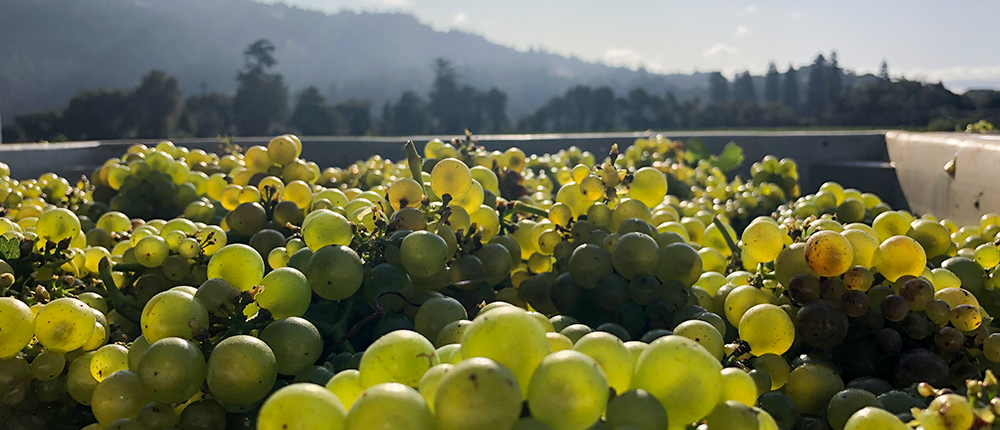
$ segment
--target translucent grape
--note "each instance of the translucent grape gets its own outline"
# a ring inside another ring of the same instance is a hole
[[[534,418],[555,430],[582,430],[588,428],[600,418],[608,401],[609,386],[603,371],[593,359],[582,353],[570,350],[553,353],[544,358],[532,376],[527,394],[528,406]]]
[[[852,266],[854,257],[852,245],[845,236],[832,231],[820,231],[809,237],[804,250],[804,257],[806,262],[813,271],[821,276],[831,277],[843,274]]]
[[[482,357],[489,358],[510,369],[517,377],[522,389],[522,394],[526,394],[528,385],[535,369],[549,351],[549,342],[545,335],[545,329],[531,315],[518,308],[509,306],[492,310],[488,313],[477,317],[462,335],[461,350],[463,358]]]
[[[348,220],[342,215],[336,212],[326,209],[310,212],[303,222],[301,231],[303,239],[308,247],[314,251],[329,245],[350,245],[354,236],[353,229]]]
[[[343,403],[344,407],[349,410],[357,398],[364,390],[360,381],[360,372],[355,369],[347,369],[337,373],[326,385],[326,388],[334,394]]]
[[[0,327],[4,327],[0,332],[0,359],[11,357],[29,344],[36,330],[36,321],[30,308],[18,299],[11,297],[0,297]]]
[[[658,261],[658,247],[656,242],[648,235],[636,232],[623,234],[614,245],[611,254],[613,264],[618,273],[627,279],[639,274],[651,274],[655,271]]]
[[[262,257],[250,246],[242,244],[232,244],[226,246],[214,253],[209,261],[207,274],[207,278],[220,278],[241,291],[247,291],[260,283],[264,275],[264,263]]]
[[[147,341],[153,343],[164,338],[174,336],[189,339],[193,338],[195,328],[207,329],[209,325],[208,312],[203,304],[192,295],[185,292],[170,290],[155,295],[144,307],[141,316],[142,332]]]
[[[458,301],[449,297],[442,297],[429,300],[423,303],[418,310],[414,321],[414,325],[417,331],[428,339],[438,339],[438,335],[444,327],[453,322],[467,319],[468,317],[465,307]]]
[[[68,298],[60,298],[48,303],[39,311],[34,320],[34,335],[42,345],[49,349],[60,352],[68,352],[81,347],[92,337],[97,318],[86,304],[76,299]]]
[[[741,239],[746,250],[752,255],[755,260],[763,262],[769,262],[774,260],[780,253],[784,246],[784,233],[775,223],[767,221],[758,221],[754,220],[744,231]]]
[[[440,363],[433,344],[418,333],[407,330],[396,330],[379,338],[364,352],[360,365],[362,387],[369,387],[388,382],[397,382],[412,387],[417,387],[422,376],[430,368]]]
[[[697,421],[709,413],[719,401],[722,388],[721,365],[716,358],[694,341],[680,336],[668,335],[653,341],[640,355],[635,367],[631,387],[635,389],[644,389],[657,398],[665,408],[669,419],[670,429],[683,429],[688,423]]]
[[[97,385],[93,393],[91,408],[96,419],[103,425],[109,425],[120,418],[137,418],[139,412],[151,399],[143,388],[136,373],[129,370],[123,370],[110,375]]]
[[[340,245],[327,245],[315,251],[308,260],[307,267],[304,272],[313,291],[319,296],[329,300],[341,300],[351,296],[360,288],[364,279],[363,264],[360,257],[353,249]]]
[[[658,253],[658,261],[655,275],[661,282],[665,283],[671,280],[677,280],[687,286],[693,285],[699,278],[703,271],[702,261],[699,254],[692,248],[688,245],[683,243],[673,243],[660,249]]]
[[[273,393],[261,406],[257,422],[257,428],[261,430],[322,429],[339,430],[345,428],[345,422],[347,415],[347,411],[343,404],[334,394],[320,386],[308,383],[295,383],[280,389]]]
[[[660,204],[668,191],[668,186],[667,181],[663,173],[651,167],[644,167],[634,171],[632,181],[629,185],[629,196],[634,199],[641,201],[648,207],[652,208]]]
[[[75,214],[67,209],[61,208],[56,208],[43,213],[37,220],[35,226],[35,231],[39,238],[49,242],[56,243],[75,237],[81,231],[81,225],[79,220]]]
[[[771,304],[757,304],[748,309],[742,316],[738,324],[740,338],[749,344],[754,355],[774,354],[779,355],[784,354],[791,347],[795,337],[795,326],[791,319],[783,309]],[[731,292],[730,297],[734,296]]]
[[[284,375],[296,375],[317,361],[323,350],[323,340],[319,332],[313,324],[303,318],[289,317],[270,323],[260,334],[259,338],[269,346],[275,356],[277,372]]]
[[[169,254],[170,250],[166,241],[159,236],[153,235],[149,235],[139,240],[134,247],[134,254],[138,262],[146,267],[157,267],[163,264]]]
[[[124,346],[116,344],[102,346],[102,347],[96,350],[90,361],[90,370],[94,378],[99,382],[117,371],[128,369],[128,351]]]
[[[285,267],[271,271],[262,279],[261,284],[265,289],[254,297],[261,308],[268,309],[276,320],[292,316],[302,316],[306,312],[312,298],[312,290],[306,276],[296,269]]]
[[[621,339],[611,334],[603,332],[592,332],[580,338],[574,345],[573,350],[584,353],[598,362],[605,374],[609,385],[619,393],[628,390],[631,381],[633,370],[632,358]]]
[[[879,258],[875,265],[876,269],[888,280],[894,282],[903,275],[920,276],[923,272],[927,261],[925,252],[918,242],[906,236],[894,236],[883,241],[879,246],[878,252]]]
[[[433,430],[438,428],[438,423],[431,412],[422,396],[414,389],[400,383],[383,383],[366,389],[357,399],[348,412],[345,424],[345,430],[390,430],[394,429]]]
[[[143,387],[153,400],[165,403],[178,403],[186,401],[196,394],[201,388],[206,379],[207,367],[203,354],[197,345],[190,341],[175,337],[170,337],[154,342],[146,351],[139,362],[137,374]]]
[[[873,407],[869,406],[861,409],[853,414],[844,425],[844,430],[864,430],[873,429],[896,430],[907,430],[911,428],[909,427],[893,414],[877,407]]]
[[[510,429],[519,418],[521,410],[521,392],[516,377],[509,369],[487,358],[472,358],[463,361],[446,372],[440,380],[435,391],[433,409],[441,425],[442,430],[484,429]]]
[[[251,336],[239,335],[227,338],[218,344],[209,357],[206,377],[209,389],[218,401],[229,404],[240,405],[252,404],[264,398],[271,389],[277,377],[275,356],[269,347],[262,341]]]
[[[464,195],[472,185],[472,176],[469,167],[463,162],[453,158],[446,158],[435,164],[431,172],[431,186],[433,191],[436,196],[443,196],[447,194],[454,198]]]
[[[400,253],[403,266],[410,275],[421,278],[425,278],[437,273],[444,268],[448,255],[448,246],[444,239],[437,235],[426,231],[419,231],[409,234],[404,238],[400,248]]]

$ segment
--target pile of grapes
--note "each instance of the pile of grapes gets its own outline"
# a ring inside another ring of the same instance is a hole
[[[281,429],[597,430],[952,429],[989,428],[1000,409],[994,372],[1000,370],[1000,340],[990,315],[1000,313],[995,273],[1000,262],[1000,215],[988,214],[971,226],[893,210],[875,195],[829,183],[801,197],[795,161],[768,157],[754,164],[747,180],[730,174],[744,159],[735,144],[717,155],[705,155],[657,135],[600,157],[575,148],[529,157],[520,148],[487,152],[470,137],[426,142],[422,156],[410,142],[403,163],[376,157],[341,168],[322,169],[301,157],[300,139],[288,134],[245,151],[227,142],[214,154],[161,142],[152,147],[137,144],[76,183],[53,174],[17,181],[0,162],[0,429],[170,430]]]

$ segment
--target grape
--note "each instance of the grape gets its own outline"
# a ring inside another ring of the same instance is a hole
[[[36,321],[30,308],[18,299],[10,297],[0,297],[0,327],[4,327],[0,332],[0,359],[8,358],[14,355],[29,344],[36,330]]]
[[[137,415],[137,421],[143,425],[148,429],[168,429],[174,427],[178,422],[179,418],[177,413],[171,405],[158,402],[152,402],[147,404],[141,409]]]
[[[512,265],[512,260],[508,251],[502,245],[495,243],[491,243],[483,246],[475,255],[481,260],[484,265],[486,282],[493,286],[499,284],[505,278],[509,276]]]
[[[144,336],[140,335],[129,345],[127,358],[128,360],[128,366],[129,370],[137,371],[139,362],[143,355],[150,345]]]
[[[94,378],[99,382],[118,371],[124,370],[128,370],[128,351],[124,346],[116,344],[106,345],[96,350],[90,361],[90,370]],[[63,370],[60,366],[59,371]]]
[[[894,236],[882,242],[878,247],[879,259],[875,266],[878,271],[889,281],[894,282],[900,277],[904,275],[918,276],[922,274],[926,264],[926,254],[918,242],[906,236]]]
[[[835,232],[829,231],[821,231],[811,235],[804,250],[805,261],[813,271],[822,276],[829,277],[838,276],[846,272],[853,265],[853,249],[847,238]]]
[[[757,386],[753,379],[747,372],[737,368],[726,368],[721,371],[722,383],[722,393],[719,401],[736,401],[748,406],[754,406],[757,398]],[[768,388],[772,385],[768,383]]]
[[[155,296],[147,303],[143,309],[141,317],[142,332],[147,341],[152,343],[167,337],[175,336],[187,339],[193,339],[195,328],[209,328],[208,313],[203,304],[192,295],[185,292],[171,290],[160,293]]]
[[[136,373],[129,370],[123,370],[110,375],[98,384],[94,390],[92,401],[92,410],[96,419],[103,425],[109,425],[120,418],[137,418],[139,412],[151,399],[143,388]]]
[[[657,267],[655,275],[661,282],[665,283],[671,280],[679,281],[686,286],[692,286],[702,274],[702,262],[700,257],[696,251],[688,245],[683,243],[674,243],[659,249]]]
[[[213,254],[208,265],[208,279],[220,278],[241,291],[247,291],[260,283],[264,275],[264,265],[262,257],[251,247],[241,244],[231,244],[223,247]]]
[[[632,356],[625,347],[622,340],[611,334],[597,331],[589,333],[577,340],[572,349],[585,354],[594,359],[601,367],[605,374],[609,385],[618,392],[625,392],[629,387],[633,371]]]
[[[800,413],[818,415],[828,403],[831,398],[845,387],[841,377],[828,367],[821,364],[807,363],[793,369],[783,390],[795,404],[797,409]]]
[[[433,412],[435,411],[434,405],[438,387],[442,379],[450,372],[454,365],[450,363],[446,363],[442,362],[428,370],[421,378],[417,388],[419,393],[423,396],[428,405],[429,409]]]
[[[296,138],[291,135],[282,135],[271,140],[268,144],[266,153],[270,160],[276,164],[281,165],[285,165],[291,162],[301,154],[302,148],[301,143],[297,142]]]
[[[779,424],[784,428],[793,428],[799,417],[798,413],[792,400],[782,393],[774,391],[761,394],[757,401],[759,407],[768,413]]]
[[[638,200],[645,204],[648,207],[653,208],[660,204],[668,191],[668,183],[663,173],[651,167],[644,167],[634,171],[632,181],[629,186],[629,194],[630,198]]]
[[[439,334],[445,326],[453,322],[467,319],[468,317],[465,307],[458,301],[449,297],[442,297],[429,300],[423,303],[417,312],[414,323],[417,332],[423,335],[428,339],[437,339]]]
[[[343,406],[349,410],[357,398],[364,390],[360,381],[360,372],[355,369],[347,369],[337,373],[326,385],[326,388],[334,394],[343,404]]]
[[[975,416],[972,408],[966,398],[955,394],[946,394],[937,397],[931,402],[927,409],[916,414],[915,419],[924,429],[966,429],[971,428],[975,420]]]
[[[753,368],[766,372],[770,377],[772,384],[771,389],[776,390],[784,386],[787,381],[790,371],[789,365],[781,356],[773,353],[768,353],[757,356],[753,361]]]
[[[470,169],[471,177],[482,184],[483,188],[492,192],[497,195],[500,195],[499,186],[499,181],[495,173],[487,167],[479,166],[475,166]]]
[[[658,247],[656,241],[649,236],[642,233],[633,232],[622,235],[615,244],[611,252],[612,261],[615,269],[619,274],[627,279],[631,279],[635,276],[641,274],[652,274],[656,268],[658,260]]]
[[[549,352],[549,342],[545,335],[545,329],[532,316],[518,308],[510,307],[502,307],[477,317],[461,336],[461,353],[464,358],[482,357],[489,358],[508,368],[517,376],[523,395],[527,394],[528,384],[536,367]]]
[[[516,377],[510,370],[487,358],[472,358],[463,361],[446,372],[440,380],[433,396],[435,412],[443,430],[456,429],[510,429],[517,420],[521,411],[521,393]]]
[[[738,430],[757,430],[760,426],[755,410],[746,405],[736,401],[729,400],[720,403],[704,418],[709,428],[714,428]]]
[[[930,220],[920,219],[913,221],[910,225],[912,229],[905,234],[917,241],[924,249],[928,257],[935,257],[944,254],[948,249],[951,244],[950,234],[947,228],[940,224]]]
[[[257,422],[257,428],[261,430],[316,429],[344,429],[347,411],[339,399],[329,391],[317,385],[306,383],[295,383],[282,388],[273,393],[261,406]]]
[[[894,211],[887,211],[876,216],[872,223],[872,228],[877,232],[879,241],[884,242],[891,237],[908,234],[911,228],[910,223],[902,213]]]
[[[329,245],[350,245],[354,235],[352,227],[348,220],[342,215],[336,212],[325,209],[321,209],[310,213],[303,221],[301,231],[303,239],[308,247],[314,251]]]
[[[641,354],[636,364],[631,386],[634,389],[644,389],[656,397],[666,409],[670,422],[671,428],[682,428],[687,423],[696,421],[707,415],[718,402],[722,391],[721,363],[694,341],[679,336],[669,335],[653,341]]]
[[[220,313],[225,309],[230,309],[234,308],[233,299],[239,295],[239,291],[232,287],[224,280],[220,278],[214,278],[206,281],[197,289],[195,296],[205,307],[210,314],[216,314]]]
[[[906,430],[910,428],[894,415],[880,408],[868,406],[861,409],[856,412],[848,419],[843,428],[845,430],[862,430],[873,429],[898,430]]]
[[[576,284],[584,288],[592,289],[596,287],[599,281],[612,273],[614,269],[611,254],[601,247],[590,244],[585,244],[577,247],[572,254],[569,261],[569,268],[568,272]]]
[[[452,321],[440,329],[434,343],[436,347],[440,347],[451,344],[457,344],[461,342],[461,338],[464,333],[472,322],[468,320],[461,319],[461,320]]]
[[[444,269],[448,255],[448,246],[444,239],[437,235],[426,231],[419,231],[409,234],[404,238],[400,248],[403,266],[410,275],[422,278],[426,278]]]
[[[790,281],[785,285],[790,299],[798,304],[805,304],[810,302],[819,298],[821,294],[821,285],[819,279],[812,275],[805,273],[801,273],[792,277]]]
[[[723,337],[713,325],[707,322],[698,320],[688,320],[676,326],[673,331],[674,335],[681,336],[693,340],[698,343],[715,358],[721,360],[724,355]]]
[[[363,264],[360,257],[353,249],[340,245],[328,245],[316,250],[309,259],[308,266],[304,271],[313,291],[321,297],[330,300],[341,300],[351,296],[360,288],[364,279]]]
[[[252,404],[262,399],[271,389],[277,377],[276,360],[272,351],[264,342],[251,336],[239,335],[225,339],[216,346],[208,360],[207,377],[208,388],[218,401],[228,404],[241,405]]]
[[[609,386],[604,374],[597,362],[584,354],[576,351],[559,351],[544,358],[531,378],[527,396],[528,406],[533,417],[555,430],[585,429],[598,420],[603,412],[608,399]]]
[[[139,363],[137,374],[142,385],[153,400],[165,403],[179,403],[189,399],[199,391],[206,378],[206,364],[203,354],[195,343],[180,338],[172,337],[159,340],[148,347]]]
[[[745,229],[741,237],[743,243],[745,248],[755,260],[763,262],[769,262],[774,260],[780,253],[784,246],[783,238],[784,234],[781,230],[775,223],[768,221],[761,221],[755,220]]]
[[[149,235],[139,240],[134,247],[135,256],[137,261],[145,267],[157,267],[163,264],[169,253],[169,247],[164,239],[155,235]]]
[[[91,338],[95,331],[96,318],[90,308],[83,302],[73,298],[60,298],[48,303],[39,311],[34,320],[34,335],[41,344],[47,348],[59,352],[68,352],[81,347]],[[18,337],[24,336],[23,332]]]
[[[38,218],[35,225],[35,231],[39,238],[49,242],[56,243],[76,237],[81,230],[81,223],[75,214],[69,210],[62,208],[57,208],[47,211]]]
[[[469,167],[459,160],[452,158],[446,158],[435,164],[431,172],[431,185],[433,193],[437,196],[449,195],[454,199],[462,196],[466,194],[472,185],[472,175]]]
[[[1000,362],[1000,334],[995,333],[988,336],[984,342],[982,347],[984,356],[991,362],[996,363]]]
[[[827,409],[827,416],[830,423],[834,430],[842,430],[850,418],[858,411],[867,407],[872,407],[881,408],[882,405],[875,395],[867,391],[854,388],[848,388],[837,393],[834,397],[830,399]]]
[[[764,304],[769,302],[764,292],[757,288],[749,285],[744,285],[735,288],[726,295],[724,301],[725,316],[729,323],[738,327],[743,316],[750,308],[760,304]]]
[[[430,368],[440,363],[433,346],[427,339],[415,332],[407,330],[397,330],[383,336],[373,343],[365,352],[360,365],[361,378],[362,386],[367,388],[386,382],[397,382],[412,387],[418,386],[421,377]]]
[[[423,191],[422,184],[411,178],[400,178],[392,183],[388,188],[388,197],[393,209],[398,211],[400,208],[411,207],[419,207],[423,198]]]
[[[61,353],[50,350],[45,350],[38,354],[31,362],[30,367],[32,377],[40,381],[51,381],[60,375],[66,366],[66,357]]]
[[[414,389],[400,383],[383,383],[366,389],[356,400],[347,414],[345,425],[345,430],[388,430],[397,429],[432,430],[437,428],[438,424],[422,396]]]
[[[295,317],[304,315],[312,299],[312,291],[308,279],[297,269],[285,267],[271,271],[261,280],[261,284],[265,289],[254,297],[261,308],[268,309],[275,320],[290,317]]]
[[[275,356],[277,372],[284,375],[296,375],[317,361],[323,350],[323,340],[319,332],[313,324],[303,318],[293,317],[281,319],[270,324],[261,332],[259,338],[267,344]]]
[[[982,322],[982,315],[976,307],[968,304],[962,304],[955,307],[951,310],[951,317],[950,321],[955,328],[964,332],[972,331],[979,327]]]
[[[795,275],[802,274],[809,274],[814,276],[818,276],[809,266],[805,260],[805,243],[798,242],[791,245],[782,250],[775,259],[774,263],[775,271],[775,275],[779,283],[783,285],[788,286],[791,280]]]

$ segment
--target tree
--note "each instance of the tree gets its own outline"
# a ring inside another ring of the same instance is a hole
[[[489,91],[479,96],[481,114],[484,118],[484,132],[502,132],[507,130],[509,126],[509,120],[506,113],[507,95],[495,87],[491,87]]]
[[[757,103],[756,94],[752,78],[748,71],[744,71],[743,73],[737,76],[733,83],[733,100],[740,102],[745,102],[753,104]]]
[[[836,51],[832,51],[829,64],[826,70],[826,80],[827,100],[835,110],[839,110],[841,105],[843,89],[843,71],[839,66]]]
[[[289,95],[281,75],[268,73],[277,63],[274,54],[275,46],[264,38],[251,44],[244,52],[245,62],[244,69],[237,74],[238,87],[234,102],[234,110],[239,134],[256,136],[273,134],[282,122],[286,113]]]
[[[178,129],[188,135],[198,137],[210,137],[231,135],[234,131],[235,120],[233,109],[233,97],[220,93],[190,95],[184,102],[184,106],[177,125]]]
[[[883,80],[889,81],[891,78],[888,65],[885,59],[882,59],[879,68],[878,77]]]
[[[400,97],[397,103],[389,108],[389,133],[397,135],[414,135],[423,134],[428,131],[429,121],[429,116],[427,112],[427,104],[418,94],[412,91],[406,91]]]
[[[467,120],[466,113],[470,111],[469,101],[464,99],[461,89],[458,83],[458,74],[451,65],[449,61],[443,58],[437,58],[434,65],[435,77],[430,95],[430,103],[429,108],[432,118],[432,132],[439,133],[456,133],[470,126]]]
[[[128,92],[122,90],[99,89],[80,92],[72,98],[63,113],[58,127],[69,139],[76,140],[107,139],[119,139],[127,136],[131,127],[128,122],[129,114],[127,104],[129,97]]]
[[[351,99],[337,104],[334,108],[335,112],[341,117],[346,125],[346,134],[354,136],[368,135],[372,125],[371,118],[371,102],[366,100]]]
[[[768,72],[765,77],[764,90],[764,99],[765,103],[779,102],[780,98],[780,74],[777,69],[775,64],[772,60],[769,64]]]
[[[181,95],[177,79],[160,70],[153,70],[144,76],[139,87],[135,89],[129,97],[128,102],[129,121],[135,129],[136,138],[169,138],[173,120],[180,107]]]
[[[784,105],[793,110],[797,109],[800,102],[799,87],[799,83],[796,70],[793,65],[790,64],[784,76],[781,94],[781,100]]]
[[[327,135],[337,135],[341,128],[338,119],[333,110],[327,103],[317,87],[311,85],[299,95],[297,103],[289,123],[296,131],[304,135],[322,136]]]
[[[709,74],[709,88],[710,100],[714,103],[718,104],[723,103],[729,100],[729,81],[719,72],[713,72]]]
[[[806,107],[809,113],[813,115],[817,115],[823,111],[826,106],[828,94],[827,85],[827,63],[825,58],[822,54],[818,54],[810,68],[809,79],[807,84],[806,103]]]

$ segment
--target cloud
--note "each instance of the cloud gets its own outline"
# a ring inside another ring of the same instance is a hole
[[[452,24],[455,26],[465,26],[468,22],[468,16],[465,12],[459,11],[461,12],[456,13],[452,20]]]
[[[746,10],[748,14],[749,13],[753,13],[757,12],[758,8],[758,6],[756,5],[749,5]]]
[[[725,54],[730,55],[738,53],[738,49],[731,46],[726,45],[722,43],[716,43],[716,44],[707,49],[702,53],[703,57],[711,57],[715,56],[719,54]]]
[[[734,36],[738,38],[750,35],[752,34],[751,30],[745,25],[739,25],[736,29],[734,33]]]
[[[365,4],[371,5],[382,8],[391,8],[395,9],[402,8],[407,8],[412,6],[412,0],[364,0]]]
[[[790,14],[790,18],[794,21],[796,21],[804,17],[804,13],[798,12],[794,12]]]
[[[902,74],[908,78],[930,81],[957,82],[1000,82],[1000,65],[992,66],[956,66],[944,68],[913,68],[902,70]],[[900,72],[892,69],[890,63],[890,73],[897,76]]]
[[[641,55],[630,49],[624,48],[612,48],[605,51],[602,57],[602,61],[606,64],[615,66],[619,66],[631,68],[637,68],[641,66],[642,60]]]

